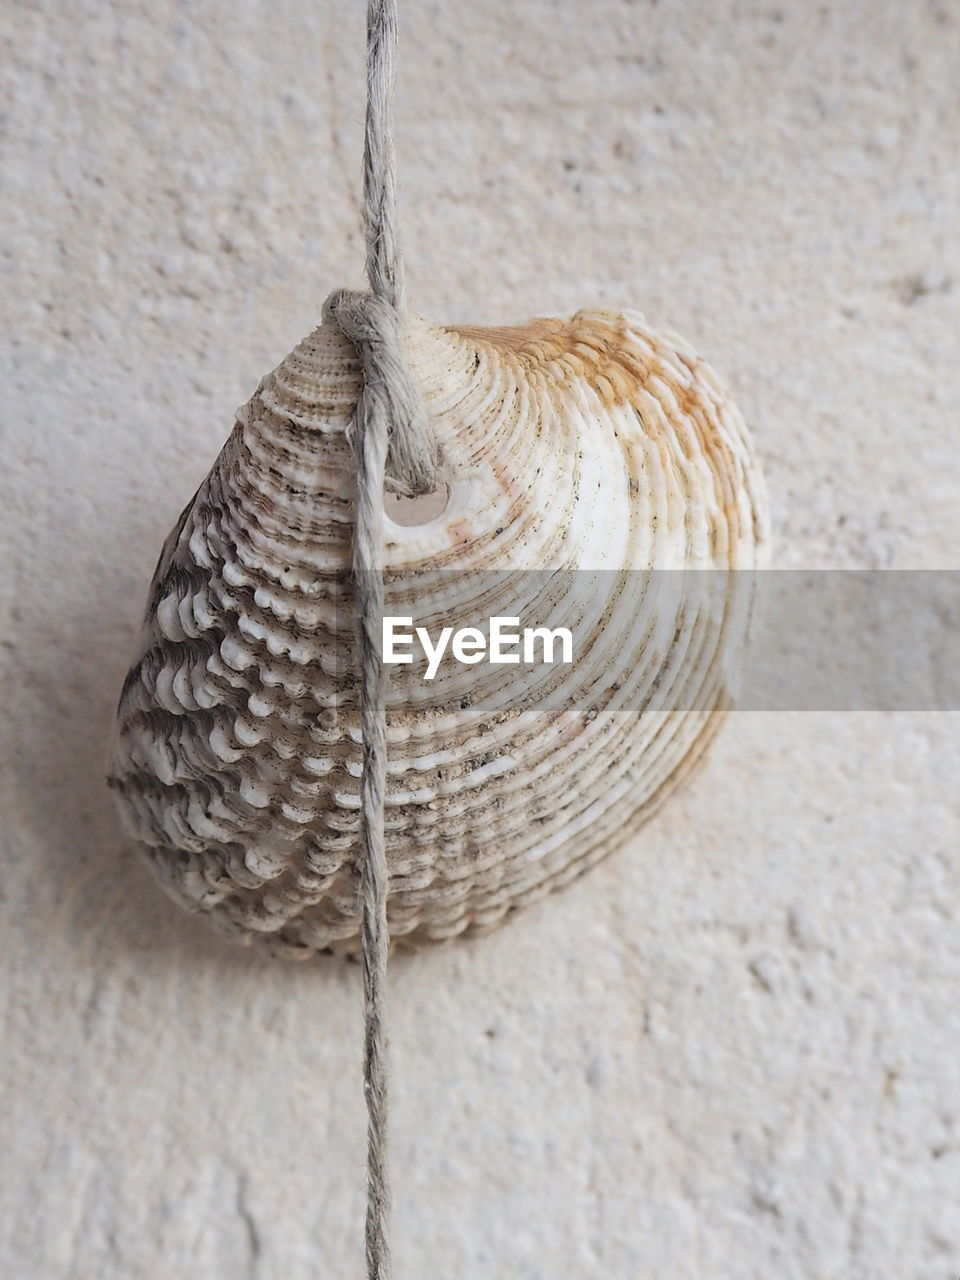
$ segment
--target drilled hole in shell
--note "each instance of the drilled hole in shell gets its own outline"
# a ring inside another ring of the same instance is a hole
[[[442,483],[436,490],[414,497],[408,497],[400,494],[384,491],[384,509],[387,516],[397,525],[411,527],[426,525],[440,517],[446,509],[449,498],[449,488]]]

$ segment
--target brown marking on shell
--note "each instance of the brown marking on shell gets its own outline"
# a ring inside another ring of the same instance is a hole
[[[541,318],[517,327],[492,327],[452,326],[447,330],[469,341],[485,343],[513,356],[531,373],[560,378],[564,382],[582,378],[596,393],[605,407],[610,408],[631,402],[637,390],[645,385],[648,367],[627,341],[627,324],[623,317],[581,310],[566,321]]]
[[[457,544],[462,544],[470,541],[469,524],[467,518],[460,518],[451,522],[447,526],[447,531],[452,540]]]
[[[447,326],[447,331],[456,334],[472,342],[479,342],[495,346],[502,350],[523,351],[547,336],[562,330],[563,322],[554,318],[537,318],[525,324],[514,326]]]

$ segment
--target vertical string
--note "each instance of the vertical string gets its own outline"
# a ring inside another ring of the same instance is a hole
[[[390,423],[382,396],[364,396],[356,436],[358,479],[354,556],[361,670],[363,765],[360,790],[361,824],[362,957],[364,1014],[364,1088],[368,1116],[365,1244],[368,1280],[388,1280],[390,1269],[389,1238],[390,1191],[387,1160],[387,1036],[384,1005],[389,944],[387,913],[388,878],[384,830],[386,769],[386,677],[382,661],[383,569],[383,491]],[[369,0],[367,15],[367,101],[363,174],[363,216],[367,274],[371,293],[398,311],[402,305],[402,269],[396,235],[396,178],[391,116],[397,27],[396,0]]]
[[[368,1280],[388,1280],[390,1269],[388,1229],[391,1197],[387,1161],[388,1078],[385,997],[389,942],[387,907],[389,884],[384,825],[387,759],[386,736],[386,671],[382,662],[384,491],[385,476],[399,491],[413,495],[429,492],[438,484],[439,454],[419,392],[406,367],[403,348],[402,269],[396,234],[396,177],[391,115],[397,26],[396,0],[367,0],[367,102],[363,174],[363,221],[369,293],[335,290],[324,304],[324,316],[332,320],[355,346],[362,368],[363,377],[351,435],[357,463],[357,490],[353,556],[361,691],[362,771],[360,786],[360,876],[362,915],[361,933],[364,1013],[364,1089],[368,1115],[367,1162],[366,1260]]]
[[[403,309],[402,262],[397,242],[396,221],[396,165],[392,128],[392,99],[395,80],[395,55],[397,39],[397,0],[369,0],[367,12],[367,101],[363,171],[363,218],[366,249],[366,270],[371,292],[389,303],[399,312]]]
[[[389,940],[386,908],[388,881],[384,829],[384,799],[386,775],[385,670],[381,660],[383,600],[382,562],[383,480],[386,455],[386,429],[382,412],[367,417],[359,448],[357,527],[354,556],[356,602],[358,611],[362,706],[361,847],[362,943],[364,1018],[364,1088],[368,1115],[366,1245],[368,1280],[387,1280],[389,1273],[388,1227],[390,1196],[387,1162],[387,1037],[384,1006]]]

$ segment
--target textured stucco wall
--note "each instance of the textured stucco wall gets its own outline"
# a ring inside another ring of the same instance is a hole
[[[159,543],[259,379],[314,323],[327,290],[362,279],[357,229],[363,17],[359,0],[6,1],[3,65],[2,296],[10,334],[3,353],[2,794],[3,1101],[0,1273],[18,1278],[340,1280],[360,1275],[363,1155],[358,969],[341,963],[278,967],[228,948],[168,903],[123,844],[101,781],[102,745]],[[960,1270],[960,904],[957,718],[946,715],[756,714],[735,716],[704,769],[624,853],[488,938],[398,961],[392,974],[396,1274],[403,1277],[860,1280],[955,1280]],[[950,567],[960,560],[960,242],[960,10],[948,1],[782,4],[745,0],[404,2],[399,120],[404,234],[412,305],[438,320],[516,321],[595,302],[626,303],[690,336],[734,387],[767,465],[781,566]]]

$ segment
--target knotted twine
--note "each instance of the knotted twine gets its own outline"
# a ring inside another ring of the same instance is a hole
[[[405,366],[402,339],[403,277],[396,228],[396,169],[391,116],[397,25],[396,0],[367,0],[367,96],[363,174],[363,223],[369,292],[335,291],[324,304],[323,316],[334,321],[357,350],[362,370],[362,386],[349,434],[356,459],[357,477],[353,568],[361,681],[362,770],[360,792],[363,1005],[364,1009],[364,1086],[368,1118],[367,1163],[366,1259],[368,1280],[387,1280],[389,1273],[388,1225],[390,1198],[386,1142],[387,1112],[387,1038],[384,1006],[389,940],[386,904],[389,886],[384,830],[386,769],[386,672],[382,662],[384,486],[414,497],[438,487],[438,456],[420,396]]]

